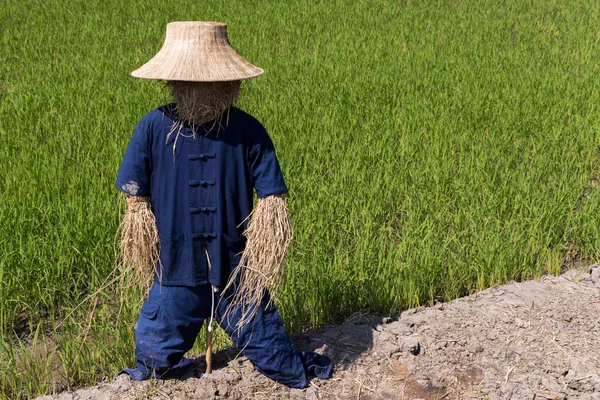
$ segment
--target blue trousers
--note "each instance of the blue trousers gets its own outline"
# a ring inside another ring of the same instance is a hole
[[[211,317],[212,287],[208,285],[195,287],[173,286],[163,286],[155,282],[141,310],[135,329],[137,368],[123,370],[135,380],[142,380],[153,376],[158,378],[177,375],[177,371],[184,371],[192,361],[182,357],[192,347],[205,319]],[[302,388],[307,386],[307,371],[323,378],[328,378],[331,373],[331,362],[327,357],[312,353],[298,353],[285,330],[279,314],[273,305],[266,306],[269,298],[267,294],[251,322],[238,329],[237,323],[241,317],[241,310],[233,310],[224,321],[223,317],[229,303],[228,296],[215,293],[214,318],[230,336],[236,346],[253,364],[256,369],[266,376],[290,387]]]

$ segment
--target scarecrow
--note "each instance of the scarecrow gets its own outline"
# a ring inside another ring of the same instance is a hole
[[[122,225],[121,248],[123,263],[130,273],[152,285],[135,327],[137,367],[123,371],[135,379],[175,377],[189,369],[193,362],[183,357],[192,346],[205,320],[208,324],[207,334],[209,345],[213,318],[230,335],[234,343],[261,373],[290,387],[305,388],[309,373],[327,379],[332,372],[329,358],[311,352],[297,353],[266,288],[275,290],[283,271],[282,264],[292,234],[284,196],[287,191],[273,144],[266,130],[255,118],[234,106],[243,80],[259,76],[263,71],[239,56],[229,43],[225,24],[213,22],[173,22],[168,24],[164,45],[154,58],[132,73],[133,77],[165,80],[176,102],[153,110],[140,120],[135,129],[119,170],[116,186],[126,194],[126,210]],[[210,369],[210,349],[207,353],[208,373]],[[254,190],[259,198],[253,209]]]

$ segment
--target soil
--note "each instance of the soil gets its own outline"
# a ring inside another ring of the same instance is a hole
[[[82,400],[93,399],[436,399],[600,399],[600,264],[581,270],[572,270],[559,277],[543,277],[539,280],[507,284],[447,303],[404,311],[395,318],[356,315],[341,325],[293,336],[298,350],[311,350],[326,354],[334,361],[335,370],[330,380],[312,379],[308,388],[301,390],[287,388],[264,377],[254,370],[249,362],[231,349],[215,354],[213,373],[203,374],[203,365],[186,380],[157,380],[134,382],[124,375],[98,386],[38,399]]]

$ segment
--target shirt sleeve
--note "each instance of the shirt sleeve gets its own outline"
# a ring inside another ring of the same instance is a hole
[[[150,197],[150,175],[151,175],[149,143],[148,138],[148,125],[145,119],[142,119],[136,127],[132,135],[131,139],[120,166],[115,185],[118,189],[130,195],[144,197]]]
[[[252,176],[253,184],[259,198],[263,198],[268,196],[287,193],[287,189],[276,154],[274,146],[272,141],[264,127],[259,122],[253,132],[252,136],[253,140],[249,155],[250,161],[250,168]]]

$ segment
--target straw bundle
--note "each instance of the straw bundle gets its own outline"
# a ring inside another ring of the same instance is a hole
[[[217,126],[219,131],[222,126],[222,120],[225,113],[235,102],[239,96],[241,85],[241,81],[220,82],[198,82],[176,81],[169,81],[165,84],[171,91],[176,104],[177,114],[177,119],[166,136],[166,142],[168,142],[173,134],[175,134],[173,146],[173,156],[175,157],[178,138],[182,134],[183,122],[187,122],[191,127],[194,137],[199,127],[203,128],[206,135],[210,132]],[[213,122],[209,129],[201,125],[212,120]],[[227,121],[225,121],[225,127],[228,123],[228,119],[229,115],[227,112]]]
[[[120,247],[121,265],[123,269],[123,276],[133,280],[132,284],[145,289],[149,289],[157,272],[159,256],[159,241],[155,218],[150,206],[149,198],[143,197],[139,197],[126,195],[126,208],[124,217],[120,225]]]
[[[226,314],[241,308],[242,317],[238,324],[238,329],[247,324],[256,314],[267,289],[275,295],[283,277],[284,269],[284,260],[288,246],[292,238],[292,231],[288,211],[285,200],[282,196],[276,195],[259,199],[257,205],[250,215],[248,228],[244,233],[247,239],[246,247],[243,253],[239,264],[232,274],[224,291],[230,288],[234,288]],[[270,298],[267,308],[273,299]]]
[[[197,82],[171,81],[167,82],[167,86],[171,89],[176,104],[179,120],[187,121],[192,126],[199,125],[209,121],[215,120],[225,112],[228,108],[234,104],[239,95],[241,85],[241,81],[222,82]]]

